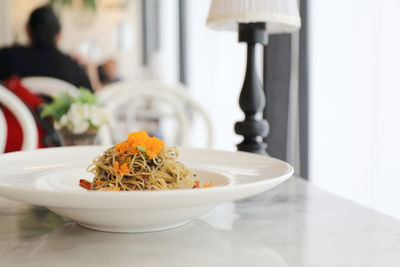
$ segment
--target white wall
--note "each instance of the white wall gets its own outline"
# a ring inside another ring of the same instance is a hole
[[[400,2],[395,0],[356,0],[352,1],[342,0],[332,1],[311,0],[310,5],[310,99],[310,179],[315,184],[343,196],[396,217],[400,219],[400,193],[400,174],[396,169],[398,162],[398,152],[400,148],[400,122],[398,118],[400,113],[400,105],[397,104],[400,99],[399,63],[400,59]]]
[[[11,38],[10,23],[8,9],[9,11],[9,1],[7,0],[4,0],[0,1],[0,47],[11,44]]]
[[[234,123],[244,117],[239,107],[238,102],[240,92],[244,77],[246,62],[246,45],[238,42],[237,32],[231,32],[215,31],[206,27],[206,21],[210,0],[203,1],[193,0],[187,0],[188,11],[187,15],[188,23],[187,27],[188,31],[188,84],[191,93],[206,109],[212,117],[212,121],[215,128],[215,149],[236,150],[236,144],[240,142],[241,138],[234,133]]]
[[[159,26],[160,40],[160,49],[149,56],[149,72],[150,78],[159,79],[166,82],[173,83],[177,82],[179,79],[179,49],[178,51],[179,43],[179,38],[178,25],[179,27],[178,1],[174,0],[164,0],[159,2],[160,22]]]
[[[387,213],[400,218],[400,178],[399,165],[400,137],[400,78],[400,15],[400,2],[395,0],[384,0],[380,9],[380,32],[378,36],[380,40],[379,45],[379,67],[378,74],[379,80],[377,102],[378,107],[376,117],[377,122],[376,127],[376,132],[377,136],[375,145],[376,165],[373,201],[374,207],[382,212]]]

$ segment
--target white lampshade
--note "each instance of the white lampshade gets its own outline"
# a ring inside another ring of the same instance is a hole
[[[267,25],[267,30],[269,34],[280,33],[288,33],[293,32],[299,29],[301,25],[301,21],[298,9],[297,0],[212,0],[207,20],[207,24],[210,28],[218,30],[231,30],[236,31],[238,27],[238,23],[242,23],[265,22]]]

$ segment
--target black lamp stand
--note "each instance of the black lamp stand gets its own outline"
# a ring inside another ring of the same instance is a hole
[[[255,55],[255,47],[258,42],[263,45],[267,45],[268,36],[266,32],[266,27],[265,23],[239,23],[239,42],[246,42],[248,47],[247,54],[247,64],[245,78],[239,100],[239,105],[245,116],[244,121],[236,122],[235,127],[235,132],[244,137],[243,141],[237,145],[238,151],[246,151],[264,155],[268,155],[266,150],[267,144],[263,142],[263,138],[267,137],[269,130],[268,122],[260,117],[259,116],[265,105],[265,96],[261,82],[257,74]]]

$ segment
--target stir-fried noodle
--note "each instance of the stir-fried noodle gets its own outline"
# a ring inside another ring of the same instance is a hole
[[[195,180],[195,174],[181,163],[176,161],[178,154],[177,148],[166,147],[162,141],[154,137],[150,137],[144,132],[135,132],[130,134],[127,140],[107,150],[101,155],[94,159],[92,164],[88,167],[88,171],[94,174],[94,178],[92,182],[82,179],[79,185],[89,190],[112,191],[154,190],[164,190],[186,188],[199,188],[199,181]],[[202,187],[207,187],[212,186],[212,182],[208,185]]]
[[[104,154],[96,158],[87,170],[95,175],[93,182],[91,184],[90,190],[118,190],[117,187],[124,191],[139,190],[162,190],[192,187],[196,184],[193,179],[193,173],[181,163],[175,161],[178,154],[177,148],[165,148],[158,156],[151,159],[146,159],[146,156],[141,153],[134,154],[128,153],[122,155],[112,148],[104,152]],[[122,156],[124,164],[119,163]]]

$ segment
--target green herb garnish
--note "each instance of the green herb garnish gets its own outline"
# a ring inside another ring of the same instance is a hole
[[[147,152],[145,148],[142,147],[137,145],[136,147],[138,151],[143,152],[141,153],[146,153]]]

